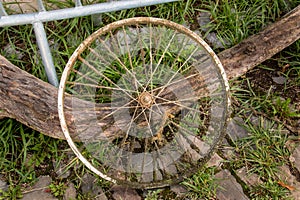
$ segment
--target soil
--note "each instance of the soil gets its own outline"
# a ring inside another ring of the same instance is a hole
[[[299,78],[294,75],[288,76],[290,77],[285,77],[284,73],[289,68],[288,64],[282,67],[279,67],[277,61],[273,60],[269,60],[261,64],[267,67],[274,70],[270,70],[262,68],[256,68],[246,73],[246,77],[251,81],[251,85],[256,92],[264,94],[271,92],[285,99],[291,98],[291,103],[300,104],[300,85],[296,85],[296,79]],[[283,81],[275,81],[279,76]]]
[[[241,80],[247,78],[250,82],[244,81],[242,87],[243,88],[249,91],[249,83],[252,91],[257,95],[262,96],[269,95],[269,100],[271,100],[273,105],[275,105],[276,109],[285,109],[280,107],[280,105],[276,105],[276,102],[279,97],[281,102],[290,101],[288,111],[299,114],[300,106],[300,88],[299,79],[298,75],[291,70],[291,66],[287,64],[282,66],[279,62],[279,54],[274,57],[264,62],[260,66],[249,71],[243,76],[238,79]],[[283,122],[286,127],[288,127],[291,132],[296,135],[299,135],[300,125],[300,121],[298,117],[293,117],[288,115],[289,113],[280,112],[280,115],[272,113],[271,110],[261,110],[267,115],[264,117],[270,117],[270,119],[279,122]],[[286,75],[289,70],[291,71],[288,75]]]

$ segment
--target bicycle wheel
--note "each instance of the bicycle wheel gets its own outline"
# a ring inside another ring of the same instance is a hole
[[[229,107],[229,89],[225,73],[218,58],[205,42],[196,34],[181,25],[162,19],[146,17],[140,17],[118,21],[101,28],[90,36],[78,47],[69,60],[61,78],[58,96],[58,110],[62,129],[71,148],[84,164],[95,173],[105,179],[120,184],[124,184],[137,188],[151,188],[165,186],[179,181],[195,172],[206,162],[224,134],[228,117]]]

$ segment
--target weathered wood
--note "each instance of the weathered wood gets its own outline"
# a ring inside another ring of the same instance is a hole
[[[3,57],[0,55],[0,92],[1,96],[0,107],[0,117],[7,117],[14,118],[24,124],[49,136],[56,138],[63,138],[59,122],[57,110],[57,89],[51,85],[16,67]],[[68,125],[70,133],[74,134],[75,124],[76,123],[77,132],[81,132],[78,129],[78,125],[82,125],[82,129],[89,127],[84,133],[86,138],[95,137],[95,133],[99,133],[96,137],[113,138],[117,136],[110,134],[118,132],[118,126],[112,126],[102,132],[99,132],[99,125],[103,126],[108,124],[112,124],[114,120],[112,116],[108,117],[103,120],[99,120],[113,111],[110,107],[110,104],[95,104],[75,98],[72,98],[68,95],[66,95],[65,102],[65,111],[67,119],[71,119],[75,111],[71,111],[72,105],[78,105],[84,108],[91,108],[93,109],[79,110],[80,114],[76,116],[76,122],[70,120]],[[187,82],[194,86],[194,90],[199,92],[202,96],[203,92],[207,92],[204,87],[200,75],[187,78]],[[173,84],[168,87],[173,89],[163,91],[159,97],[163,98],[175,97],[171,91],[176,89],[181,91],[185,91],[186,85],[180,82],[177,84]],[[164,109],[172,110],[176,109],[177,105],[171,107],[167,107]],[[73,138],[77,138],[78,135],[73,135]],[[118,121],[118,124],[122,124],[122,121]],[[95,119],[95,115],[97,116],[97,120]],[[79,135],[82,141],[82,136]]]
[[[258,34],[251,36],[235,46],[222,52],[218,55],[221,60],[226,72],[229,79],[232,78],[237,77],[245,73],[249,70],[266,60],[270,58],[287,47],[300,38],[300,5],[286,15],[280,20],[270,25]]]
[[[57,110],[57,89],[49,84],[44,82],[22,70],[12,64],[0,55],[0,118],[7,117],[13,118],[30,127],[50,137],[64,139],[59,122]],[[271,25],[258,34],[250,37],[239,44],[231,48],[220,53],[219,56],[223,64],[229,78],[238,77],[260,63],[268,59],[300,38],[300,5],[291,12],[285,16],[279,21]],[[102,115],[112,111],[107,107],[104,104],[97,109]],[[71,98],[66,97],[67,107],[71,107]],[[73,133],[74,127],[73,123],[69,121],[70,132]],[[71,116],[70,109],[66,110],[67,115]]]

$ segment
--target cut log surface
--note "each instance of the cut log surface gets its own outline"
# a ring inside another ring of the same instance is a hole
[[[51,85],[18,68],[8,61],[4,57],[0,56],[0,118],[7,117],[13,118],[31,128],[51,137],[55,138],[64,139],[59,122],[57,107],[57,89]],[[276,54],[300,38],[300,5],[278,21],[271,25],[259,33],[250,37],[239,44],[222,52],[218,55],[226,71],[228,78],[232,78],[237,77],[245,73],[252,68]],[[70,110],[72,103],[72,98],[67,96],[65,100],[66,104],[66,118],[71,118]],[[102,105],[96,110],[104,114],[112,111],[107,105]],[[76,138],[73,122],[69,122],[68,126],[73,137]],[[81,103],[88,103],[83,101]]]

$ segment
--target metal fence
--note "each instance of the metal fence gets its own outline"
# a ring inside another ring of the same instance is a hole
[[[110,12],[122,10],[153,5],[164,3],[179,1],[177,0],[130,0],[108,1],[110,2],[83,5],[82,0],[74,0],[74,7],[54,10],[47,10],[42,0],[37,0],[37,11],[32,13],[28,13],[16,14],[9,15],[7,11],[5,2],[2,0],[0,0],[0,27],[19,25],[32,24],[33,26],[37,42],[40,52],[45,70],[49,83],[57,87],[59,82],[57,76],[54,65],[49,45],[43,23],[44,22],[59,20],[78,17],[90,15]]]

